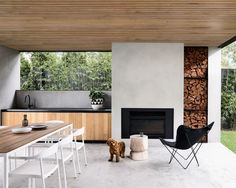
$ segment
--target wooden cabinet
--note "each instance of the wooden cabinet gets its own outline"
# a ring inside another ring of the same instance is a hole
[[[84,127],[86,128],[85,139],[85,140],[98,141],[104,141],[111,137],[111,113],[101,112],[98,113],[94,112],[87,113],[81,112],[47,112],[2,112],[2,125],[6,125],[9,126],[14,125],[21,124],[23,117],[24,114],[27,114],[27,117],[29,121],[29,123],[33,123],[44,122],[50,120],[61,120],[67,123],[73,123],[74,128],[79,128]]]
[[[86,127],[86,140],[106,140],[111,137],[111,113],[82,113],[82,121],[81,125],[84,127]]]

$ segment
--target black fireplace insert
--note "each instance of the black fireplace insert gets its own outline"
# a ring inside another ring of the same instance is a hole
[[[148,135],[149,138],[163,138],[172,139],[173,137],[173,127],[174,109],[172,108],[123,108],[121,109],[122,119],[122,127],[121,125],[122,131],[122,138],[128,138],[131,136],[129,135],[144,133],[142,134]]]

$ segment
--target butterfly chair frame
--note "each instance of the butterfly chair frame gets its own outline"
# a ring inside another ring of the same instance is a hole
[[[193,160],[194,158],[196,161],[198,166],[199,166],[199,162],[197,156],[197,154],[202,145],[204,138],[208,134],[212,127],[214,123],[213,121],[212,123],[203,128],[198,129],[194,129],[187,127],[183,125],[179,126],[177,130],[176,142],[170,142],[165,140],[161,138],[160,140],[162,143],[164,145],[171,155],[169,162],[169,164],[171,163],[174,158],[183,169],[187,169]],[[187,150],[187,148],[191,150],[190,154],[186,157],[185,157],[178,152],[178,150]],[[183,160],[188,161],[189,159],[189,161],[185,167],[176,156],[176,154],[180,156]]]

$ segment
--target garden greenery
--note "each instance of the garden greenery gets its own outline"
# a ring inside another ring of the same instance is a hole
[[[223,121],[225,121],[230,128],[234,128],[234,122],[236,114],[236,95],[235,91],[236,85],[236,70],[234,69],[228,70],[228,73],[224,76],[222,84],[221,104],[221,116]]]
[[[111,52],[64,52],[60,53],[48,52],[33,52],[29,53],[21,53],[21,90],[47,90],[51,91],[68,90],[90,90],[94,89],[99,90],[111,90]]]
[[[226,123],[229,128],[234,128],[236,116],[236,42],[235,42],[222,49],[222,68],[225,68],[222,70],[223,76],[222,82],[221,103],[221,116],[222,120]]]

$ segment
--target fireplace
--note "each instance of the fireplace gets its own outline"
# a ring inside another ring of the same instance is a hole
[[[121,125],[122,133],[122,138],[128,138],[131,136],[129,135],[138,134],[141,132],[146,135],[150,138],[165,138],[172,139],[173,137],[173,125],[174,109],[172,108],[123,108],[121,109],[122,119],[122,127]]]

